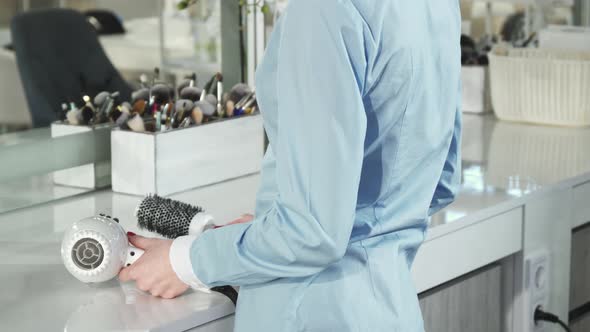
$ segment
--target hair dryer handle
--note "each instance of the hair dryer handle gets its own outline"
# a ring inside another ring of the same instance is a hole
[[[130,245],[127,250],[125,265],[124,264],[125,267],[129,266],[139,259],[143,254],[144,250],[135,247]]]

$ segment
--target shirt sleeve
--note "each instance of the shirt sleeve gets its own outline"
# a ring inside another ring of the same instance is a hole
[[[459,84],[459,89],[457,102],[459,106],[457,108],[455,114],[453,133],[446,160],[444,164],[442,173],[434,193],[429,210],[429,216],[431,216],[453,202],[460,187],[461,183],[461,144],[462,122],[461,117],[462,113],[460,105],[462,100],[461,95],[461,84]]]
[[[262,161],[260,184],[256,196],[256,202],[255,215],[259,216],[267,214],[272,208],[274,202],[278,196],[278,191],[276,179],[276,159],[272,150],[272,146],[269,145]]]
[[[233,225],[206,232],[192,243],[189,254],[195,276],[209,287],[229,284],[236,286],[261,283],[284,277],[300,277],[316,274],[344,256],[349,242],[354,221],[364,150],[366,119],[362,96],[366,64],[362,22],[346,1],[293,0],[282,18],[279,45],[277,65],[278,130],[276,136],[271,138],[272,151],[276,185],[276,193],[260,207],[265,213],[258,215],[252,223]]]

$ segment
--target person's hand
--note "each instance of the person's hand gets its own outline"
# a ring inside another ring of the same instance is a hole
[[[250,214],[244,214],[239,218],[227,224],[228,225],[239,224],[251,222],[254,218],[254,216]]]
[[[172,240],[168,240],[142,237],[128,232],[129,241],[136,247],[145,251],[143,255],[134,263],[130,266],[122,269],[119,274],[119,279],[124,282],[134,280],[139,289],[150,293],[154,296],[170,299],[179,296],[187,290],[189,286],[180,280],[172,268],[169,258],[169,252],[172,244]]]

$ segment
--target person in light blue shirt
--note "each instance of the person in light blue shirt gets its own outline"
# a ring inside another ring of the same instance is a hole
[[[424,327],[411,273],[412,262],[427,230],[429,217],[453,201],[460,182],[460,21],[459,0],[291,0],[273,33],[256,78],[258,100],[270,144],[264,159],[255,217],[252,221],[207,231],[198,237],[182,237],[173,242],[132,236],[131,241],[147,249],[140,268],[122,273],[122,280],[135,279],[142,288],[160,296],[173,297],[185,290],[188,285],[210,287],[222,285],[240,286],[235,322],[236,332],[273,331],[423,331]],[[161,266],[169,256],[171,264]]]

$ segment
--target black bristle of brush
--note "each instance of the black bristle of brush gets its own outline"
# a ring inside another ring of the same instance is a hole
[[[153,194],[146,197],[138,206],[136,213],[139,228],[154,232],[167,238],[174,239],[181,236],[188,235],[190,224],[195,215],[203,211],[202,207],[193,206],[186,203],[166,198]]]
[[[217,75],[216,73],[215,75],[213,75],[211,79],[207,82],[204,88],[205,91],[207,91],[207,93],[211,93],[212,89],[213,89],[216,87]]]

